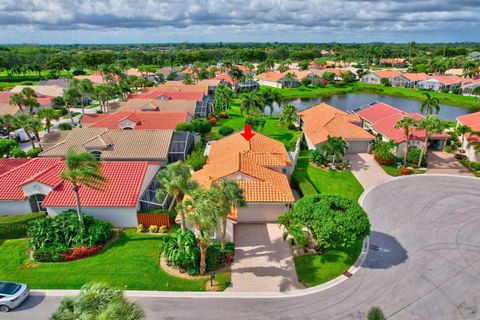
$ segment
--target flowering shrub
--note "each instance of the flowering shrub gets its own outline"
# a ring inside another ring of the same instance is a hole
[[[228,264],[233,263],[234,259],[234,252],[230,252],[232,253],[227,253],[225,256],[225,263]]]
[[[163,225],[159,227],[158,230],[159,233],[166,233],[168,230],[167,226]]]
[[[150,225],[149,228],[149,232],[153,233],[157,233],[159,229],[159,227],[155,225]]]
[[[404,175],[408,175],[410,174],[410,170],[406,168],[402,168],[399,170],[400,174]]]
[[[104,246],[102,245],[97,245],[99,246],[94,245],[94,246],[90,248],[86,246],[75,247],[72,251],[68,251],[63,253],[62,256],[63,260],[67,261],[71,261],[79,259],[85,257],[91,256],[103,250]]]
[[[216,126],[217,124],[217,119],[215,117],[211,116],[207,118],[209,119],[208,120],[212,126]]]
[[[143,224],[139,224],[137,227],[137,232],[144,232],[145,230],[145,228]]]

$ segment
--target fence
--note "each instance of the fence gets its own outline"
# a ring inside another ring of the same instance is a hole
[[[289,170],[288,175],[290,177],[292,175],[296,165],[301,149],[301,143],[303,139],[303,131],[296,143],[294,152],[289,152],[291,156],[291,164],[292,162],[291,170]]]
[[[137,213],[137,218],[138,224],[142,224],[145,228],[147,228],[151,225],[162,226],[166,226],[170,229],[170,224],[169,215],[166,213]]]

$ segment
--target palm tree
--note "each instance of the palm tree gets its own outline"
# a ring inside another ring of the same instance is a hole
[[[215,189],[205,190],[199,188],[192,193],[191,193],[189,198],[182,203],[182,210],[189,213],[188,219],[198,232],[198,236],[200,251],[200,273],[205,275],[206,269],[206,253],[210,240],[210,236],[212,231],[217,229],[223,212],[225,211],[220,194]]]
[[[271,117],[273,113],[274,112],[274,108],[273,103],[277,103],[279,107],[281,107],[282,97],[280,93],[272,88],[267,88],[262,92],[262,96],[264,100],[264,104],[269,107],[270,115]]]
[[[288,213],[283,213],[285,214],[280,215],[278,219],[278,224],[284,227],[285,231],[282,236],[284,241],[290,236],[293,240],[295,244],[304,247],[308,244],[309,238],[310,235],[308,231],[305,231],[305,226],[300,223],[295,219],[291,217]]]
[[[5,115],[0,115],[0,128],[7,130],[7,134],[8,132],[9,134],[12,129],[12,123],[14,118],[12,115],[8,114],[3,114]]]
[[[332,165],[335,165],[335,160],[338,159],[342,159],[346,151],[347,144],[346,143],[343,139],[339,137],[337,138],[328,136],[327,141],[323,144],[320,147],[321,152],[323,153],[326,158],[330,160]]]
[[[420,106],[420,111],[421,113],[425,113],[426,111],[426,115],[432,115],[433,113],[438,114],[438,113],[440,109],[439,104],[439,100],[436,98],[432,98],[430,94],[431,93],[425,92],[423,94],[425,97],[425,99]]]
[[[20,93],[15,93],[11,95],[9,99],[9,104],[16,106],[23,112],[24,103],[24,99],[22,94]]]
[[[238,67],[234,66],[232,66],[232,67],[228,73],[231,78],[235,81],[239,81],[244,79],[245,77],[243,73]]]
[[[409,136],[411,131],[417,124],[416,120],[411,117],[407,116],[400,120],[395,124],[395,128],[400,128],[404,130],[405,141],[404,162],[405,165],[407,163],[408,153],[408,148]]]
[[[43,120],[44,118],[47,129],[47,132],[50,133],[51,123],[52,120],[57,120],[59,119],[59,115],[54,109],[50,108],[40,108],[37,113],[37,117],[42,120]]]
[[[191,179],[190,167],[185,162],[178,161],[170,164],[164,169],[157,174],[157,179],[161,186],[156,192],[156,196],[159,201],[163,201],[165,193],[174,198],[176,202],[176,206],[175,208],[181,219],[181,229],[185,231],[185,215],[181,205],[186,194],[192,193],[198,186],[196,182]]]
[[[83,227],[83,219],[79,191],[82,186],[96,190],[101,190],[108,179],[103,175],[101,162],[99,162],[93,154],[86,152],[77,152],[74,147],[73,147],[68,150],[66,158],[66,169],[61,173],[60,177],[65,181],[69,181],[75,194],[78,218]]]
[[[39,149],[42,150],[42,146],[40,144],[40,137],[39,132],[42,127],[42,122],[38,119],[31,116],[30,117],[26,125],[26,129],[27,127],[29,131],[33,133],[39,144]]]
[[[240,109],[242,114],[247,114],[251,116],[259,112],[263,113],[264,111],[265,102],[263,98],[258,94],[254,92],[250,92],[242,94],[240,101]]]
[[[107,113],[109,112],[109,101],[113,98],[114,94],[114,90],[112,86],[110,85],[99,85],[94,88],[94,89],[92,93],[93,98],[99,102],[102,112]]]
[[[69,88],[64,90],[63,95],[63,99],[69,115],[70,115],[71,120],[72,124],[73,127],[75,125],[72,112],[71,109],[72,108],[76,105],[79,98],[80,98],[80,94],[78,92],[75,88]]]
[[[298,113],[296,107],[292,105],[287,105],[282,108],[282,111],[279,120],[281,124],[287,125],[289,129],[292,129],[297,121],[298,121]]]
[[[468,126],[459,124],[455,130],[458,135],[461,135],[461,145],[460,152],[463,153],[464,153],[463,146],[464,146],[465,138],[465,134],[470,132],[473,130]]]
[[[395,156],[393,153],[396,147],[396,144],[394,140],[385,141],[381,140],[375,142],[374,154],[377,160],[377,156],[381,161],[389,162],[387,161],[393,161],[395,160]]]
[[[17,129],[19,129],[23,128],[32,145],[32,148],[35,148],[35,144],[32,135],[33,132],[32,127],[32,117],[26,114],[18,114],[20,115],[14,117],[12,121],[12,126]]]
[[[418,122],[417,129],[421,130],[425,130],[425,138],[423,146],[422,146],[418,164],[418,167],[420,167],[424,156],[426,153],[428,145],[428,142],[432,134],[436,134],[443,133],[446,127],[446,122],[436,116],[430,115],[423,119]]]
[[[127,300],[121,291],[103,284],[90,283],[83,286],[78,295],[74,298],[67,297],[62,300],[57,310],[51,317],[52,320],[66,320],[89,319],[106,319],[119,320],[123,319],[136,320],[141,320],[145,319],[144,312],[135,304]]]
[[[71,85],[78,93],[80,97],[80,101],[82,112],[82,114],[85,114],[84,107],[84,101],[85,97],[92,93],[94,89],[93,84],[89,79],[83,79],[81,80],[73,81]]]
[[[193,80],[191,75],[187,73],[187,74],[184,75],[183,84],[187,85],[191,85],[193,84]]]
[[[213,189],[219,193],[220,197],[224,210],[221,215],[223,220],[222,222],[221,249],[224,250],[225,248],[225,241],[227,221],[229,215],[232,210],[236,210],[237,208],[246,206],[244,195],[242,190],[236,181],[227,179],[222,179],[218,184],[213,186]]]
[[[21,91],[21,94],[23,98],[23,106],[31,108],[30,109],[30,114],[33,115],[33,111],[35,107],[39,107],[39,104],[37,100],[37,96],[35,92],[32,88],[28,87],[24,87]]]

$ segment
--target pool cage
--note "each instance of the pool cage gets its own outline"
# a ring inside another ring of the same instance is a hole
[[[194,147],[194,136],[189,132],[179,131],[173,133],[172,139],[170,145],[168,153],[168,162],[170,163],[178,161],[185,161],[188,155],[190,154]]]
[[[155,177],[142,195],[139,201],[140,207],[140,211],[144,211],[153,209],[168,210],[172,202],[172,198],[166,194],[162,196],[160,200],[156,198],[156,194],[157,190],[160,186],[160,184]]]

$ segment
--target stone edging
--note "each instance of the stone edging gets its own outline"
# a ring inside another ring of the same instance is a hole
[[[187,273],[181,273],[179,270],[172,267],[168,265],[166,259],[163,254],[160,255],[159,264],[161,270],[170,275],[175,277],[192,280],[197,279],[205,279],[210,277],[210,275],[198,275],[194,276],[190,275]]]

